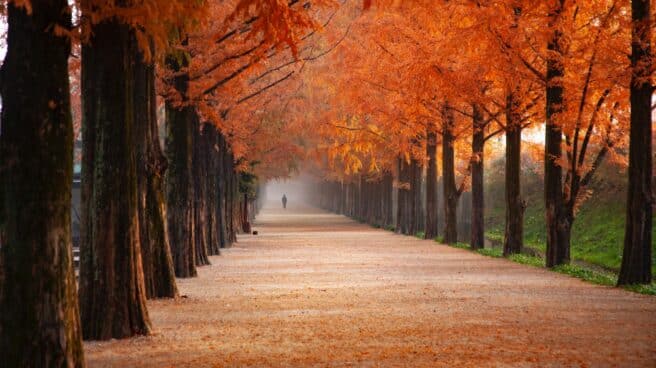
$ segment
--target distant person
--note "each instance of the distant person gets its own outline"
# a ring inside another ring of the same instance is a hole
[[[282,200],[283,208],[286,209],[287,199],[287,198],[285,194],[283,194]]]

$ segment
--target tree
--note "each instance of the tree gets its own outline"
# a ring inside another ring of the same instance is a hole
[[[174,79],[174,88],[182,101],[176,102],[170,99],[166,99],[166,154],[169,164],[166,176],[168,234],[172,249],[172,254],[176,277],[196,277],[194,231],[193,224],[193,183],[192,178],[193,130],[198,117],[194,107],[189,105],[187,99],[188,81],[189,77],[187,73],[181,73]],[[187,66],[183,64],[186,57],[183,53],[169,56],[167,61],[173,70],[179,70]]]
[[[438,209],[437,166],[437,135],[435,130],[438,129],[432,124],[428,124],[426,148],[426,153],[428,160],[427,166],[426,193],[426,210],[425,233],[425,239],[435,239],[438,235]]]
[[[653,208],[654,201],[652,175],[652,96],[654,89],[651,79],[653,64],[653,57],[651,49],[652,35],[650,0],[632,0],[632,29],[631,80],[630,93],[631,115],[628,181],[627,211],[623,257],[617,285],[638,284],[651,283],[652,242]]]
[[[0,142],[1,214],[4,237],[0,246],[0,262],[3,273],[0,285],[0,347],[3,366],[85,367],[82,348],[80,322],[71,243],[71,220],[70,216],[73,148],[73,129],[71,117],[68,72],[68,58],[71,48],[67,34],[72,28],[70,10],[65,0],[51,1],[9,2],[7,9],[8,33],[7,54],[1,72],[2,116]]]
[[[135,138],[136,126],[134,117],[135,64],[138,60],[135,35],[130,26],[113,17],[94,25],[89,43],[82,48],[83,131],[82,200],[80,287],[80,307],[84,339],[103,340],[113,338],[122,338],[138,334],[148,334],[151,328],[145,301],[146,297],[142,264],[139,228],[139,208]]]
[[[160,146],[157,122],[157,107],[155,81],[155,65],[144,60],[144,53],[140,50],[133,50],[138,57],[134,61],[134,111],[136,160],[137,166],[139,233],[146,294],[148,298],[173,298],[178,294],[166,225],[164,194],[162,186],[167,163]],[[133,47],[139,46],[133,43]]]

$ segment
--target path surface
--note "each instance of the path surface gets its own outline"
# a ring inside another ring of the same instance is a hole
[[[400,367],[418,366],[433,367],[656,367],[656,298],[590,284],[562,275],[420,240],[368,227],[338,216],[293,206],[286,211],[266,209],[257,220],[258,236],[242,236],[238,245],[211,259],[213,265],[199,269],[199,278],[178,281],[181,292],[187,299],[148,302],[154,329],[152,336],[119,341],[84,343],[89,367],[221,367],[225,366]]]

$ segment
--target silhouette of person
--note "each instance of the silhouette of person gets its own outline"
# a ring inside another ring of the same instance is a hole
[[[286,209],[287,199],[287,198],[285,194],[283,194],[282,200],[283,208]]]

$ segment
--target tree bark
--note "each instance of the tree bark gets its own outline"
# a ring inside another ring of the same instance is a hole
[[[506,210],[504,243],[503,252],[504,256],[521,253],[523,246],[523,217],[525,204],[521,196],[521,186],[520,182],[521,172],[521,123],[517,113],[517,104],[512,93],[508,93],[506,100],[506,126],[505,133],[506,137],[505,174],[505,190]]]
[[[545,140],[544,174],[545,201],[547,236],[546,263],[547,267],[554,267],[558,265],[569,263],[570,257],[569,245],[562,241],[563,230],[569,227],[563,213],[563,200],[562,169],[558,162],[562,154],[561,144],[562,140],[562,132],[559,120],[563,110],[563,86],[562,82],[564,75],[563,53],[561,48],[562,36],[561,26],[559,24],[564,0],[558,0],[557,8],[552,10],[550,17],[549,26],[553,33],[548,45],[547,70]]]
[[[218,223],[218,232],[219,248],[225,248],[228,244],[227,228],[226,217],[226,194],[225,196],[226,188],[226,166],[224,156],[225,156],[226,144],[224,136],[218,131],[218,150],[216,160],[218,178],[217,179],[217,189],[216,216]]]
[[[72,259],[70,210],[73,163],[73,129],[71,117],[68,72],[68,58],[70,51],[70,39],[53,35],[51,25],[56,24],[66,29],[71,29],[71,15],[66,0],[33,1],[31,14],[11,3],[7,4],[7,54],[0,72],[3,80],[1,93],[3,103],[0,142],[0,207],[4,237],[0,242],[0,264],[4,264],[0,284],[0,359],[5,367],[84,367],[77,293]]]
[[[217,217],[219,205],[219,197],[218,182],[220,173],[218,167],[218,133],[215,126],[205,122],[202,129],[203,143],[203,148],[207,153],[207,180],[205,188],[206,192],[206,199],[205,216],[207,220],[208,229],[206,235],[207,237],[208,255],[219,255],[220,251],[220,221]]]
[[[474,104],[473,111],[472,159],[471,163],[472,183],[472,200],[471,229],[471,249],[480,249],[484,248],[485,241],[484,228],[484,211],[485,207],[484,200],[484,165],[485,125],[480,107]]]
[[[135,147],[137,151],[137,170],[139,217],[139,225],[145,289],[147,298],[174,298],[178,295],[168,237],[166,231],[165,206],[162,184],[167,164],[160,147],[157,123],[157,107],[155,85],[155,66],[144,62],[143,54],[136,48],[133,52],[137,55],[134,66],[135,89],[134,94]],[[139,47],[133,42],[133,48]]]
[[[193,141],[193,134],[194,119],[198,118],[193,107],[187,105],[186,96],[188,88],[189,78],[188,74],[182,73],[174,78],[174,87],[180,95],[180,101],[173,101],[169,99],[165,102],[166,114],[166,154],[169,164],[166,176],[167,216],[167,227],[176,277],[184,278],[197,276],[195,265],[195,252],[193,211],[194,207],[192,171]],[[167,62],[172,69],[178,71],[187,65],[179,64],[179,60],[187,60],[183,57],[169,56]]]
[[[411,235],[415,235],[424,230],[425,217],[422,204],[422,185],[423,167],[418,159],[414,159],[411,161],[412,175],[412,209],[411,213],[412,217],[411,224]]]
[[[629,152],[629,174],[627,209],[623,255],[621,268],[618,280],[618,285],[637,284],[649,284],[652,279],[652,246],[653,208],[654,201],[652,177],[652,118],[651,103],[653,88],[650,82],[650,73],[652,69],[651,40],[650,0],[632,0],[632,51],[631,62],[633,71],[630,91],[631,111],[630,145]]]
[[[134,36],[129,27],[114,18],[94,26],[89,44],[82,47],[83,137],[82,196],[80,286],[80,307],[84,339],[103,340],[150,333],[150,322],[145,302],[146,298],[140,246],[136,163],[134,107],[134,65],[136,58],[133,44]]]
[[[455,157],[454,144],[455,138],[453,135],[453,118],[452,114],[447,105],[444,110],[444,117],[442,125],[442,154],[443,176],[444,211],[445,225],[443,242],[449,244],[457,242],[457,208],[459,196],[458,190],[456,186],[455,175]]]
[[[438,212],[437,189],[437,155],[437,133],[436,133],[434,124],[430,124],[427,133],[427,151],[426,151],[428,159],[427,169],[426,190],[426,214],[425,237],[427,239],[435,239],[438,235]]]
[[[195,250],[195,262],[196,266],[204,266],[210,264],[208,252],[208,239],[209,231],[207,211],[207,186],[210,173],[208,169],[208,157],[210,153],[208,145],[206,141],[208,137],[201,134],[201,124],[199,116],[195,113],[192,119],[192,171],[191,180],[193,184],[192,210],[193,214],[192,216],[194,236],[193,235]]]

